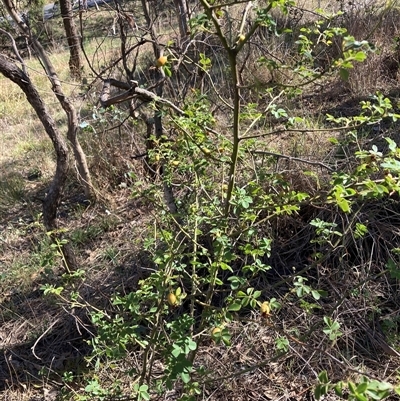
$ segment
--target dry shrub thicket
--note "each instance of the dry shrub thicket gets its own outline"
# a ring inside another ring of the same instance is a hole
[[[230,348],[210,342],[199,352],[196,362],[210,372],[201,388],[204,400],[310,400],[317,374],[324,369],[333,381],[359,378],[359,372],[394,383],[398,380],[400,356],[400,304],[398,279],[391,278],[386,269],[388,259],[398,263],[400,211],[396,197],[357,204],[350,216],[331,208],[308,205],[294,215],[276,218],[263,225],[265,236],[274,238],[272,253],[266,260],[273,268],[265,274],[254,279],[253,285],[271,298],[286,299],[278,315],[264,321],[253,311],[231,326],[232,344]],[[38,214],[47,183],[40,181],[43,165],[24,168],[22,178],[6,160],[2,159],[0,183],[0,241],[1,315],[0,398],[7,400],[53,400],[63,392],[66,399],[82,393],[92,368],[83,360],[91,353],[86,341],[96,335],[88,317],[89,304],[113,314],[109,300],[113,293],[130,293],[153,266],[140,246],[153,225],[153,207],[144,200],[130,199],[130,187],[135,185],[135,177],[145,177],[147,167],[144,161],[146,124],[138,115],[150,111],[127,103],[116,106],[114,111],[105,111],[97,106],[102,86],[89,79],[74,92],[83,122],[81,137],[96,186],[102,195],[102,202],[90,208],[80,195],[72,177],[59,216],[73,243],[87,279],[73,289],[80,295],[78,307],[72,311],[42,295],[39,287],[47,282],[62,286],[61,267],[49,268],[52,256]],[[333,148],[327,138],[345,139],[346,135],[335,131],[311,132],[315,128],[327,128],[324,113],[349,117],[360,111],[359,103],[378,90],[389,96],[397,108],[400,53],[398,39],[400,13],[396,6],[389,10],[367,1],[364,7],[346,2],[334,4],[347,12],[333,21],[360,40],[367,38],[377,49],[352,70],[348,82],[329,76],[307,88],[300,97],[279,99],[288,110],[307,117],[304,132],[277,135],[263,139],[266,149],[293,157],[350,170],[355,163],[354,152],[360,147],[382,146],[385,135],[396,139],[398,124],[383,121],[379,126],[363,127],[357,140]],[[290,68],[279,72],[256,66],[255,59],[268,52],[289,63],[295,60],[295,37],[300,28],[311,24],[316,15],[303,10],[310,5],[298,4],[287,16],[277,15],[278,28],[289,27],[294,33],[276,37],[269,32],[260,32],[252,39],[251,52],[245,54],[242,76],[249,89],[245,102],[256,102],[261,110],[265,100],[260,95],[265,89],[292,80]],[[274,158],[268,155],[260,163],[265,174],[277,173],[295,189],[314,194],[331,180],[327,170],[320,166],[306,166],[294,158]],[[115,79],[122,79],[125,73],[120,64],[114,65],[117,39],[99,37],[90,40],[90,59],[97,72],[103,70]],[[202,78],[192,81],[189,73],[181,76],[180,88],[166,87],[164,92],[178,104],[189,95],[191,86],[199,84],[207,95],[221,131],[229,126],[226,111]],[[119,383],[123,394],[130,384],[125,369],[141,368],[140,352],[133,348],[119,365],[103,366],[95,373],[105,383]],[[224,56],[220,48],[207,45],[215,39],[205,33],[201,40],[214,63],[210,74],[221,95],[229,95]],[[328,296],[318,301],[292,302],[293,273],[300,273],[311,287],[327,291]],[[127,60],[139,63],[133,79],[150,83],[154,80],[152,66],[154,62],[149,43]],[[315,218],[334,223],[343,235],[323,244],[316,243],[315,229],[308,224]],[[342,336],[331,344],[320,326],[321,316],[331,316],[341,324]],[[317,61],[323,69],[342,49],[335,47],[319,51]],[[289,353],[276,358],[275,340],[284,336],[289,337]],[[356,223],[368,223],[368,234],[360,239],[354,234]],[[109,33],[113,18],[106,16],[96,27]],[[176,388],[157,399],[178,400],[180,389]],[[171,27],[169,10],[160,16],[160,26]],[[73,372],[77,378],[73,383],[62,383],[64,372]],[[275,123],[265,118],[259,125],[260,130],[273,128]],[[82,17],[87,25],[96,16],[90,12]],[[12,155],[17,166],[27,153]],[[108,54],[102,46],[102,40],[112,43]],[[274,191],[279,191],[279,183],[265,183]],[[185,191],[177,188],[176,197],[185,196]],[[155,376],[164,369],[161,364],[154,369]],[[127,40],[137,41],[133,32]],[[323,256],[314,262],[315,253]],[[242,176],[243,184],[250,177]]]

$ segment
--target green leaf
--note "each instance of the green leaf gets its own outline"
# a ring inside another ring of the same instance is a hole
[[[150,395],[146,392],[147,393],[142,392],[144,393],[140,393],[141,400],[142,399],[146,401],[150,401]]]
[[[246,307],[249,303],[251,299],[249,296],[245,296],[247,297],[243,297],[241,300],[241,305],[242,307]]]
[[[337,330],[340,329],[340,324],[336,321],[331,325],[331,329],[333,330]]]
[[[231,289],[234,290],[238,289],[246,280],[242,278],[240,278],[236,276],[232,276],[227,279],[230,283]]]
[[[193,351],[197,349],[197,343],[194,341],[190,339],[189,340],[187,345],[189,349],[189,350]]]
[[[354,237],[357,239],[364,237],[368,232],[368,228],[363,224],[359,223],[356,223],[355,231],[354,233]]]
[[[362,51],[361,51],[357,52],[357,53],[353,55],[354,59],[359,62],[363,62],[367,57],[366,53]]]
[[[230,346],[231,344],[231,336],[229,330],[226,328],[224,328],[221,333],[221,336],[222,340],[226,346]]]
[[[222,270],[228,270],[232,272],[233,272],[232,268],[227,264],[223,262],[220,262],[219,264]]]
[[[143,384],[139,387],[138,392],[139,396],[139,400],[144,399],[142,400],[149,401],[150,399],[150,397],[148,393],[148,385],[144,384]]]
[[[217,278],[215,278],[215,284],[218,285],[222,285],[220,286],[224,285],[224,283],[221,279]]]
[[[171,77],[172,76],[172,72],[170,68],[168,66],[164,66],[163,69],[165,73],[165,74],[167,77]]]
[[[359,393],[364,393],[366,391],[368,384],[367,382],[362,382],[364,383],[360,383],[357,387],[356,391]]]
[[[392,159],[391,161],[385,162],[381,164],[381,167],[391,170],[393,172],[400,172],[400,161]]]
[[[356,392],[356,387],[354,383],[350,381],[348,382],[348,386],[350,393],[354,395]],[[325,321],[325,318],[324,319]]]
[[[230,305],[229,304],[228,311],[239,311],[241,309],[242,305],[239,303],[234,303]]]
[[[395,141],[394,141],[390,138],[385,138],[385,139],[388,143],[389,148],[391,152],[393,152],[397,149],[397,145]]]
[[[338,395],[340,397],[344,396],[343,395],[343,384],[344,383],[340,382],[335,385],[334,390],[337,396]]]
[[[314,396],[316,400],[319,400],[321,397],[323,395],[321,389],[322,391],[322,385],[319,384],[315,387],[314,392]]]
[[[277,310],[281,308],[281,304],[275,299],[277,298],[271,298],[269,302],[269,303],[271,310]]]
[[[337,199],[337,203],[341,210],[346,213],[350,212],[350,202],[345,199],[341,198],[342,199]]]
[[[322,383],[326,383],[325,384],[329,382],[328,376],[326,371],[325,370],[321,372],[320,372],[318,376],[318,380]]]
[[[393,386],[389,383],[385,382],[381,382],[376,380],[371,380],[373,381],[367,382],[367,387],[366,394],[370,397],[375,400],[380,400],[385,398],[389,395],[391,390],[393,390]]]
[[[382,381],[372,380],[372,381],[368,383],[368,389],[374,389],[378,391],[383,391],[392,390],[393,388],[392,384]]]
[[[171,354],[176,358],[177,358],[183,353],[184,353],[183,349],[179,346],[178,347],[175,343],[173,346],[173,351],[172,349]]]
[[[287,352],[289,349],[289,342],[287,338],[285,337],[278,337],[275,341],[277,350],[281,350]]]
[[[186,372],[182,372],[181,375],[182,381],[185,383],[189,383],[190,381],[190,374]]]

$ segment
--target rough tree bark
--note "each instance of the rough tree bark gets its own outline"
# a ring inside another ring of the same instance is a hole
[[[188,6],[186,0],[174,0],[175,12],[176,10],[177,17],[177,21],[179,26],[180,36],[180,40],[182,41],[189,36],[189,11]]]
[[[95,199],[95,194],[93,190],[90,173],[87,164],[86,157],[77,138],[78,126],[78,118],[76,110],[71,101],[64,93],[60,81],[52,63],[46,52],[41,44],[23,20],[15,8],[11,0],[2,0],[7,12],[14,21],[20,33],[27,37],[35,51],[37,56],[40,60],[52,85],[52,89],[65,112],[67,116],[68,124],[67,138],[71,144],[77,165],[78,175],[78,179],[82,184],[85,191],[85,194],[88,199]]]
[[[73,17],[73,13],[71,0],[60,0],[60,9],[64,27],[66,33],[69,50],[70,54],[69,65],[71,76],[77,79],[81,79],[82,65],[80,50],[80,42],[77,29]]]
[[[32,83],[28,75],[15,64],[7,59],[4,55],[0,54],[0,73],[15,83],[21,88],[30,104],[35,111],[52,143],[56,154],[56,170],[51,184],[43,203],[43,214],[44,224],[47,231],[52,232],[51,236],[54,242],[59,237],[57,220],[57,211],[60,203],[68,172],[68,149],[63,137],[58,130],[55,122],[49,113],[46,106],[35,87]],[[75,257],[69,244],[59,246],[64,258],[65,266],[68,271],[77,269],[77,265]]]
[[[146,0],[141,0],[141,2],[148,30],[152,39],[153,43],[152,42],[153,48],[154,60],[156,60],[163,56],[164,48],[159,45],[151,11],[149,4]],[[178,212],[172,188],[173,187],[164,180],[163,185],[165,203],[172,214],[177,216]],[[156,109],[154,113],[154,135],[157,139],[161,138],[163,129],[162,118],[162,113],[160,113],[159,105],[156,105]],[[156,73],[157,84],[156,87],[156,98],[162,98],[165,78],[165,74],[162,68],[157,68]],[[152,129],[148,124],[149,120],[146,121],[147,128],[147,139],[146,143],[147,153],[152,147],[151,133]],[[157,171],[162,177],[164,166],[160,165],[157,169],[156,165],[151,167],[152,171]],[[183,3],[186,0],[182,0]]]

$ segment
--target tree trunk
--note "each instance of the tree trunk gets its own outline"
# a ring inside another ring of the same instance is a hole
[[[51,237],[55,242],[59,238],[57,219],[57,212],[65,185],[68,171],[68,149],[63,137],[59,132],[55,122],[49,113],[44,103],[35,87],[30,80],[29,76],[0,53],[0,72],[7,78],[18,85],[25,94],[28,101],[35,111],[52,143],[56,154],[56,170],[51,184],[43,203],[43,217],[46,230],[52,233]],[[60,249],[63,253],[66,270],[75,270],[77,266],[75,257],[69,244],[60,245]],[[56,243],[60,244],[60,240]]]
[[[3,0],[3,3],[8,13],[12,18],[16,24],[19,31],[30,40],[37,56],[40,60],[52,85],[52,89],[65,112],[68,119],[68,128],[67,137],[71,144],[77,165],[78,175],[78,179],[82,184],[85,191],[85,194],[88,199],[95,199],[95,195],[85,155],[81,147],[77,137],[78,125],[78,118],[76,110],[69,98],[65,96],[59,79],[54,67],[42,45],[32,33],[15,8],[11,0]]]
[[[143,10],[148,29],[152,40],[154,59],[155,60],[163,56],[164,48],[159,46],[157,35],[151,14],[149,2],[145,0],[141,0]],[[177,216],[177,208],[172,188],[172,186],[166,182],[163,177],[163,184],[164,200],[171,214]],[[161,114],[157,104],[156,109],[153,117],[155,137],[161,140],[163,128],[162,119],[162,112]],[[165,76],[165,74],[162,68],[157,68],[156,75],[158,81],[156,91],[157,98],[162,98]],[[152,141],[150,139],[152,128],[147,125],[147,134],[146,149],[148,154],[153,145]],[[150,166],[152,171],[151,175],[159,173],[162,177],[164,168],[161,163],[159,166]],[[183,3],[186,0],[182,0]]]
[[[186,0],[174,0],[175,11],[177,15],[177,21],[179,26],[180,36],[180,40],[183,41],[189,34],[189,30],[188,23],[189,19],[188,8]]]
[[[73,13],[71,0],[60,0],[60,9],[64,27],[66,35],[70,54],[69,65],[71,76],[77,79],[81,79],[82,65],[80,54],[80,43],[78,34],[76,26],[73,17]]]

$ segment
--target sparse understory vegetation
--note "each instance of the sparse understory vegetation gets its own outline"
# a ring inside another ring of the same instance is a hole
[[[60,0],[62,13],[72,25],[57,17],[43,21],[41,4],[3,1],[0,37],[0,270],[0,400],[88,400],[361,400],[400,399],[400,129],[400,5],[395,2],[299,1],[272,0],[255,2],[127,0],[73,11],[70,0]],[[27,6],[33,11],[21,17]],[[72,32],[66,41],[65,28]]]

